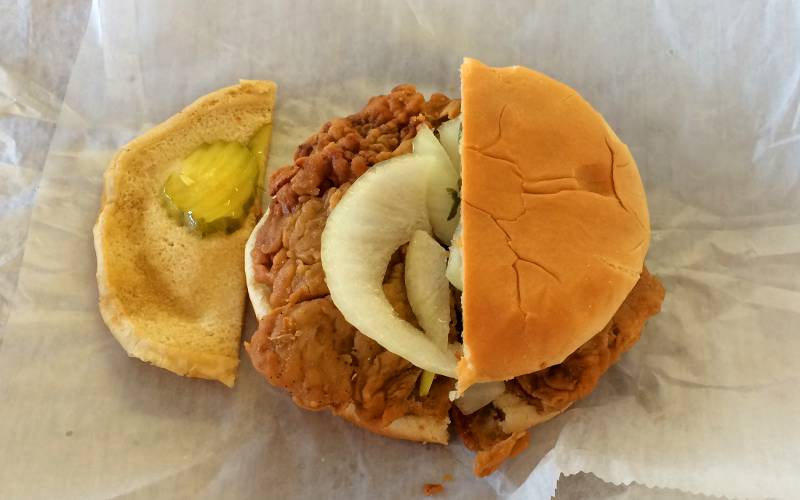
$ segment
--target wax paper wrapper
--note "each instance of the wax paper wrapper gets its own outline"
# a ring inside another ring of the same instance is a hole
[[[16,292],[0,348],[0,498],[407,498],[421,495],[423,482],[440,482],[449,473],[445,494],[454,498],[549,498],[560,474],[591,473],[607,483],[631,484],[636,498],[687,495],[796,498],[800,493],[800,391],[796,389],[800,333],[800,5],[786,2],[428,2],[412,1],[250,2],[95,2],[62,107],[55,113],[48,98],[3,73],[2,95],[30,97],[3,109],[44,109],[58,121],[36,192],[18,203],[32,208]],[[107,331],[98,313],[91,229],[98,210],[102,173],[116,148],[201,95],[242,78],[273,79],[279,84],[271,168],[287,163],[295,146],[328,119],[358,110],[369,98],[405,81],[423,89],[458,96],[461,57],[472,56],[494,65],[522,64],[543,71],[575,87],[597,108],[633,151],[648,191],[653,229],[649,266],[663,280],[668,293],[662,314],[648,322],[641,342],[602,380],[595,393],[562,416],[533,430],[531,448],[486,480],[471,477],[471,454],[458,443],[445,447],[398,442],[369,434],[325,413],[311,413],[297,408],[282,391],[269,387],[244,358],[235,390],[210,382],[185,379],[128,358]],[[21,243],[13,228],[4,227],[4,239]],[[578,498],[588,490],[575,488],[557,494]],[[6,145],[2,162],[18,165],[9,149]],[[0,138],[7,146],[15,140],[7,133]]]

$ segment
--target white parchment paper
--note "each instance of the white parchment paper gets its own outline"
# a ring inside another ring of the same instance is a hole
[[[33,209],[15,300],[0,345],[0,498],[363,498],[419,497],[422,484],[453,474],[445,493],[454,498],[549,498],[559,475],[587,471],[610,483],[630,483],[709,495],[792,498],[800,496],[800,396],[796,362],[800,354],[800,5],[784,2],[384,2],[96,2],[61,109]],[[326,414],[302,411],[255,373],[245,356],[235,390],[210,382],[184,379],[128,358],[105,329],[96,307],[95,263],[90,231],[98,209],[102,172],[114,151],[148,126],[165,119],[198,96],[242,78],[274,79],[279,85],[271,168],[286,163],[296,145],[329,118],[358,110],[370,97],[404,81],[457,96],[460,60],[465,54],[495,65],[524,64],[571,84],[599,109],[634,153],[649,194],[653,233],[649,265],[663,280],[668,293],[662,314],[649,322],[641,342],[604,378],[594,394],[561,417],[532,431],[532,448],[485,481],[471,477],[471,455],[458,443],[445,448],[392,441],[368,434]]]
[[[0,332],[5,325],[16,285],[33,204],[42,169],[72,66],[83,35],[90,4],[77,2],[53,4],[55,0],[40,0],[34,3],[0,0],[0,236]]]

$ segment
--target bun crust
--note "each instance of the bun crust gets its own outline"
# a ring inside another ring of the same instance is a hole
[[[255,222],[254,213],[250,213],[239,229],[230,234],[218,233],[199,238],[171,219],[162,205],[160,193],[173,161],[184,157],[204,143],[222,140],[246,143],[259,128],[271,122],[276,90],[275,83],[263,81],[242,81],[237,85],[221,89],[199,99],[176,115],[130,142],[117,153],[105,172],[100,214],[93,231],[96,254],[100,312],[109,329],[129,355],[181,375],[217,380],[229,386],[234,384],[239,362],[239,343],[244,313],[246,285],[240,253]]]
[[[575,90],[538,72],[521,67],[491,68],[469,58],[462,64],[462,205],[464,277],[464,356],[458,365],[459,391],[478,381],[505,380],[558,364],[604,327],[638,280],[649,244],[650,230],[646,198],[637,167],[629,151],[603,119]]]

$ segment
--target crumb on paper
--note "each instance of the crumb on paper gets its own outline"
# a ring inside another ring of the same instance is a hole
[[[425,496],[433,496],[443,492],[445,487],[441,484],[435,483],[428,483],[424,485],[423,490]]]
[[[452,474],[445,474],[443,477],[443,482],[448,482],[453,480],[454,479]]]

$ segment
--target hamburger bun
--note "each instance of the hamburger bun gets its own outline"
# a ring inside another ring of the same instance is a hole
[[[252,211],[237,230],[229,234],[221,231],[200,238],[171,219],[161,202],[161,191],[172,162],[183,158],[203,144],[218,141],[247,142],[263,126],[271,123],[276,87],[274,83],[265,81],[242,81],[237,85],[225,88],[201,98],[176,115],[127,144],[114,156],[105,173],[100,213],[93,231],[96,255],[100,313],[111,332],[130,356],[185,376],[217,380],[229,386],[234,384],[239,362],[239,344],[244,314],[246,286],[240,254],[256,220]]]
[[[458,385],[461,392],[474,382],[509,379],[558,364],[605,327],[639,279],[650,238],[649,218],[643,186],[635,163],[629,151],[590,104],[568,86],[542,74],[523,67],[492,68],[468,58],[462,66],[462,201],[464,292],[462,297],[464,354],[458,365]]]
[[[255,277],[255,269],[253,261],[252,252],[257,240],[258,233],[268,219],[269,211],[268,207],[253,229],[246,243],[244,251],[244,269],[246,281],[247,292],[257,320],[261,321],[264,317],[268,315],[271,309],[269,301],[271,290],[269,286],[263,283],[258,282]]]
[[[527,446],[529,429],[558,415],[592,391],[600,377],[638,339],[645,321],[659,310],[664,293],[660,283],[642,267],[649,242],[649,219],[641,181],[630,153],[598,113],[572,89],[537,72],[522,68],[490,68],[468,58],[462,67],[461,141],[452,141],[446,154],[462,167],[461,218],[463,232],[452,245],[463,254],[463,354],[458,361],[458,391],[480,381],[506,381],[468,393],[461,405],[440,399],[451,415],[434,418],[398,412],[385,419],[364,420],[364,388],[372,382],[370,398],[385,391],[380,371],[352,372],[353,357],[363,353],[340,323],[366,338],[372,334],[352,325],[328,287],[335,273],[323,274],[320,287],[313,272],[325,248],[316,242],[334,223],[338,202],[356,191],[348,185],[381,161],[366,165],[350,178],[346,174],[376,129],[385,134],[387,127],[364,120],[364,116],[387,120],[395,113],[399,116],[397,130],[420,131],[403,106],[424,99],[410,86],[397,86],[389,96],[373,97],[361,113],[328,122],[296,151],[294,162],[273,173],[272,223],[262,218],[247,244],[244,258],[251,301],[261,324],[247,349],[257,369],[275,386],[287,389],[298,406],[314,410],[327,409],[360,427],[393,438],[447,444],[450,419],[466,446],[476,452],[475,473],[484,476]],[[411,133],[396,139],[396,154],[415,153]],[[357,358],[356,367],[393,366],[373,354]],[[419,312],[396,306],[395,313],[416,328]],[[364,235],[357,239],[372,244],[381,239],[374,226],[363,223]],[[459,341],[457,298],[453,303],[450,343]],[[401,389],[411,388],[423,397],[423,375]],[[384,295],[389,299],[386,283],[397,268],[390,263],[384,282]],[[340,155],[334,140],[345,142],[353,149]],[[375,198],[361,206],[375,213]],[[347,220],[362,224],[360,212]],[[441,144],[452,140],[439,130]],[[295,303],[292,294],[313,305]],[[331,384],[332,380],[345,381],[344,388]],[[354,251],[347,254],[357,259],[364,254]],[[389,348],[388,356],[404,357]],[[255,278],[264,268],[263,283]],[[374,307],[359,311],[374,315]]]

